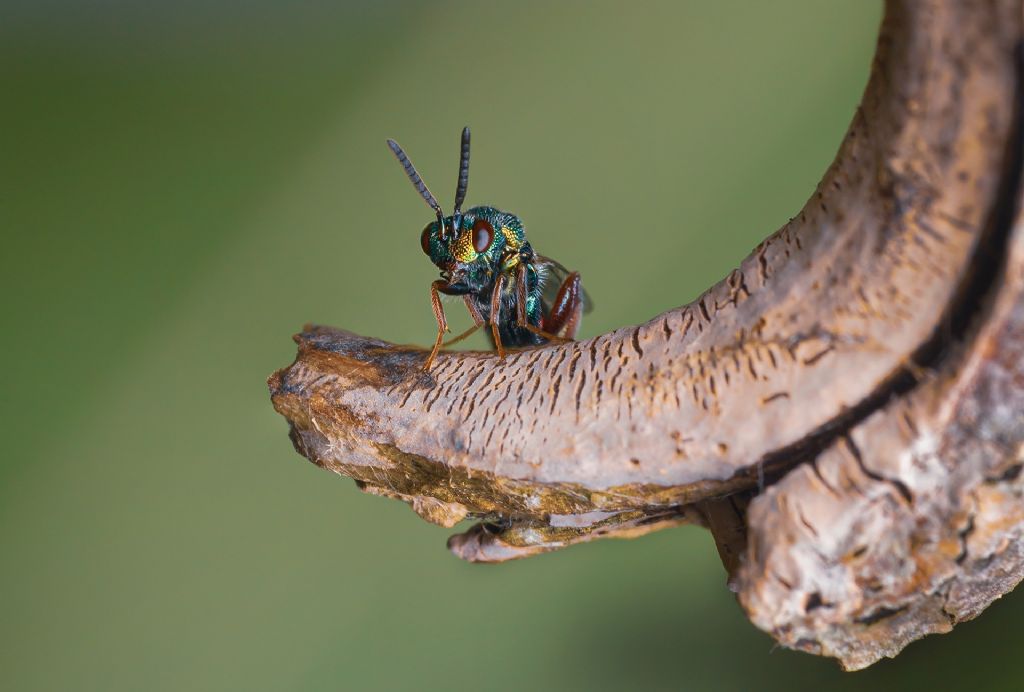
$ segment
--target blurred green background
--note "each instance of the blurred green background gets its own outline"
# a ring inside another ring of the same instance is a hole
[[[459,128],[469,122],[475,134],[469,203],[494,203],[523,216],[535,247],[580,271],[598,306],[582,336],[641,321],[695,296],[800,208],[833,155],[866,80],[881,6],[868,1],[480,3],[71,2],[6,2],[0,26],[0,215],[4,332],[3,456],[0,460],[0,689],[13,690],[617,689],[851,689],[868,686],[997,688],[1016,682],[1024,601],[1016,595],[947,637],[933,637],[862,674],[844,675],[831,662],[778,649],[746,621],[727,589],[711,540],[699,529],[679,529],[627,542],[607,541],[499,567],[458,562],[443,548],[447,531],[425,524],[402,504],[359,494],[351,482],[320,471],[295,453],[268,399],[264,378],[293,359],[292,333],[311,320],[399,341],[429,344],[435,332],[426,289],[437,273],[419,250],[419,230],[431,218],[383,144],[388,135],[400,140],[446,208],[452,203]],[[469,324],[461,309],[451,309],[453,328]]]

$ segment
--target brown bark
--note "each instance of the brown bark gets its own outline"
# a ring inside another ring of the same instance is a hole
[[[848,668],[866,665],[919,637],[973,615],[1021,578],[1019,471],[1024,460],[1024,366],[1020,365],[1024,341],[1024,226],[1013,226],[1020,182],[1020,48],[1024,21],[1020,0],[968,3],[895,1],[889,2],[869,85],[836,160],[801,214],[763,243],[733,272],[691,304],[587,341],[520,351],[500,360],[492,353],[442,353],[429,374],[421,370],[427,352],[314,326],[298,336],[298,360],[269,379],[274,405],[290,422],[296,449],[323,467],[355,478],[364,490],[407,501],[423,518],[449,527],[470,515],[484,522],[449,541],[454,553],[471,560],[503,561],[606,535],[629,536],[691,520],[709,526],[750,619],[788,646],[838,657]]]
[[[1024,342],[1024,216],[1018,215],[998,289],[966,346],[960,347],[913,391],[892,401],[844,434],[810,462],[797,467],[752,502],[748,516],[750,536],[734,584],[752,621],[788,646],[839,658],[846,669],[860,668],[899,652],[906,644],[929,633],[949,631],[956,622],[972,618],[1024,578]]]

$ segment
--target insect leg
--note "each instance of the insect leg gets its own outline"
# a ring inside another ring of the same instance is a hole
[[[493,338],[500,358],[505,358],[505,351],[502,344],[499,331],[498,324],[500,317],[501,300],[505,279],[505,274],[499,274],[495,282],[491,298],[491,309],[490,320]]]
[[[521,263],[516,270],[517,316],[517,325],[550,341],[559,342],[571,341],[575,331],[573,327],[572,335],[565,337],[543,330],[530,324],[527,319],[526,312],[527,288],[527,266]],[[577,280],[577,289],[579,277],[578,273],[574,273],[565,279],[567,284],[574,275]],[[564,283],[558,294],[558,299],[561,300],[565,287]],[[542,318],[542,322],[546,327],[547,318]]]
[[[445,332],[449,330],[441,301],[439,295],[439,288],[447,286],[446,282],[442,280],[435,280],[431,285],[431,303],[434,314],[438,324],[438,333],[434,345],[428,358],[424,366],[424,370],[429,370],[442,344],[443,336]]]
[[[473,334],[486,323],[476,306],[469,295],[464,295],[464,301],[471,316],[474,321],[474,325],[456,337],[443,344],[446,348],[463,340]]]
[[[583,307],[581,278],[579,272],[572,272],[564,280],[551,307],[550,313],[542,318],[542,325],[544,329],[570,340],[574,338],[580,323]]]
[[[516,314],[518,326],[523,326],[528,324],[526,311],[528,294],[527,285],[527,269],[525,264],[519,264],[516,270]]]

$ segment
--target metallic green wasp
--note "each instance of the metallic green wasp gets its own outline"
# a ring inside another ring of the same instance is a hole
[[[501,358],[505,356],[505,347],[521,347],[574,339],[584,311],[589,312],[592,304],[582,287],[579,273],[570,271],[553,259],[537,254],[527,240],[522,222],[516,215],[488,206],[473,207],[463,212],[461,208],[468,188],[470,132],[467,126],[462,133],[460,162],[453,215],[446,216],[405,153],[393,139],[386,141],[415,188],[436,214],[437,219],[426,226],[421,233],[421,247],[440,270],[440,278],[431,284],[431,302],[438,326],[438,334],[424,368],[429,369],[442,345],[444,334],[449,330],[439,294],[462,296],[474,323],[472,328],[443,345],[448,346],[462,340],[484,325],[490,325],[489,335]]]

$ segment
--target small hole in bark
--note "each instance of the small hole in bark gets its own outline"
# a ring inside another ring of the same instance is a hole
[[[870,625],[876,623],[882,620],[899,614],[907,609],[907,605],[896,608],[882,607],[863,617],[857,619],[854,621],[861,624]]]
[[[512,520],[510,517],[500,516],[498,518],[492,521],[483,522],[480,524],[481,528],[485,533],[493,535],[500,534],[512,527]]]
[[[1015,464],[1007,469],[1006,471],[997,477],[991,479],[991,482],[1004,482],[1016,480],[1021,474],[1022,469],[1024,465],[1020,464]]]

